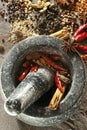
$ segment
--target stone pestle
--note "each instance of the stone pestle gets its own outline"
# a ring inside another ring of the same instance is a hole
[[[35,72],[29,72],[25,78],[17,87],[13,92],[8,98],[5,103],[4,106],[5,111],[10,115],[15,116],[21,113],[22,112],[28,107],[32,104],[37,100],[46,92],[53,86],[54,80],[54,73],[50,70],[46,68],[41,68],[41,67]]]

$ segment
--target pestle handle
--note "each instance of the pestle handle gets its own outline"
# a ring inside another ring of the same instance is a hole
[[[17,87],[9,97],[5,103],[4,106],[5,111],[10,115],[15,116],[18,114],[19,114],[25,110],[26,108],[32,104],[37,100],[46,92],[53,86],[54,78],[54,74],[53,72],[46,68],[39,68],[37,72],[29,72],[25,78]]]

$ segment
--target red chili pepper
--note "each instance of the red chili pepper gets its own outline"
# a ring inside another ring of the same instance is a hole
[[[42,58],[51,66],[58,70],[63,71],[67,71],[65,70],[67,69],[63,68],[57,64],[51,59],[45,55],[42,55]]]
[[[36,72],[38,70],[38,66],[33,66],[30,70],[30,72]]]
[[[87,38],[87,32],[82,32],[84,33],[79,34],[76,36],[74,38],[75,41],[79,42]]]
[[[76,50],[80,52],[87,53],[87,45],[79,45],[81,46],[75,45],[77,46],[74,46]]]
[[[56,61],[61,59],[61,56],[57,55],[51,55],[51,58]]]
[[[80,26],[74,34],[73,37],[75,37],[80,34],[84,32],[87,28],[87,24],[83,24],[85,25]]]
[[[80,26],[74,34],[72,38],[74,40],[78,42],[79,42],[87,38],[87,24],[83,24],[85,25]]]
[[[22,66],[26,68],[29,67],[29,61],[25,61]]]
[[[24,79],[29,71],[29,69],[27,69],[19,76],[18,80],[21,81]]]
[[[56,72],[55,81],[56,85],[59,90],[63,93],[64,89],[63,89],[61,81],[60,82],[58,71]]]
[[[87,57],[87,55],[80,55],[83,60],[84,58],[84,61]]]

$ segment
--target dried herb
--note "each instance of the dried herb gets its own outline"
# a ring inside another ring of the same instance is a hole
[[[9,39],[11,43],[12,42],[15,43],[24,39],[30,36],[33,36],[38,35],[38,31],[39,30],[35,29],[35,26],[32,20],[28,19],[21,21],[18,20],[14,21],[13,25],[12,23],[12,26]]]
[[[62,19],[59,7],[56,5],[55,5],[51,7],[48,7],[48,9],[41,13],[40,14],[39,9],[35,9],[31,10],[31,19],[35,22],[36,26],[36,28],[38,28],[40,36],[42,34],[47,34],[48,35],[57,31],[61,29],[62,28],[61,23]]]
[[[82,24],[83,24],[87,23],[87,0],[78,0],[76,3],[76,5],[74,9],[76,10],[74,11],[77,11],[79,15],[79,19],[81,23]]]

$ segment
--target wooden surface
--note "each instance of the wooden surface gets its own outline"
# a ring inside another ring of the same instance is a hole
[[[53,127],[44,128],[36,127],[28,125],[25,124],[19,121],[13,117],[10,116],[5,113],[3,106],[4,103],[0,94],[0,130],[57,130],[55,129],[60,130],[87,130],[87,91],[84,96],[82,105],[80,107],[78,112],[67,121],[59,125],[57,125]],[[5,22],[4,22],[2,18],[0,18],[0,47],[2,44],[5,48],[5,52],[4,54],[0,54],[0,64],[2,63],[3,59],[9,50],[12,46],[12,43],[7,42],[7,40],[10,28],[9,29],[9,24]],[[2,37],[6,38],[5,39],[5,43],[2,43]],[[0,5],[0,9],[2,8],[1,6],[1,2]]]

